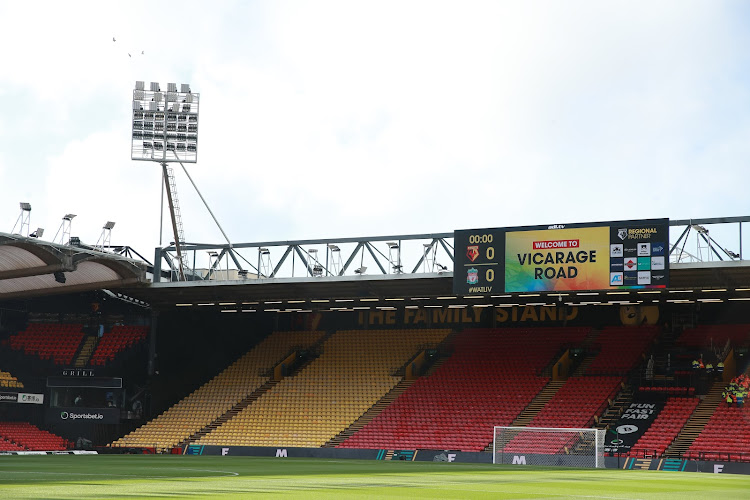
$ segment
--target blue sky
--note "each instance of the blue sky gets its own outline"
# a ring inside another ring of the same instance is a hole
[[[51,240],[65,212],[77,213],[72,233],[93,244],[107,220],[117,221],[112,243],[129,244],[150,258],[159,242],[160,167],[129,160],[130,101],[135,80],[188,83],[202,98],[198,164],[188,166],[194,179],[233,242],[438,232],[456,229],[662,217],[674,219],[748,215],[747,187],[750,176],[750,8],[745,2],[326,2],[155,2],[1,2],[3,60],[0,73],[0,226],[9,233],[18,216],[20,200],[33,204],[31,227],[44,226]],[[177,181],[187,241],[216,243],[224,240],[178,166]]]

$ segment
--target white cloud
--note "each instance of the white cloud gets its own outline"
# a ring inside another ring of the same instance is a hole
[[[16,197],[35,197],[34,218],[44,210],[51,228],[67,210],[79,213],[73,230],[95,240],[105,219],[117,220],[113,239],[132,244],[149,255],[158,242],[159,166],[129,161],[129,97],[134,80],[188,83],[202,96],[199,163],[188,168],[233,241],[445,231],[460,228],[666,216],[673,218],[736,215],[746,210],[742,182],[748,150],[749,112],[747,35],[735,6],[700,3],[491,2],[487,3],[383,2],[373,5],[347,2],[285,3],[183,3],[178,11],[170,3],[137,3],[105,6],[98,4],[44,4],[46,15],[32,16],[33,4],[2,4],[0,15],[17,23],[0,34],[0,43],[11,47],[0,75],[2,97],[13,96],[0,125],[0,148],[4,155],[0,191],[7,212],[15,212]],[[178,187],[188,241],[221,242],[222,238],[178,165]],[[36,126],[50,140],[33,142]],[[35,185],[45,184],[43,201]],[[155,30],[149,19],[163,20]],[[24,168],[10,174],[9,164]]]

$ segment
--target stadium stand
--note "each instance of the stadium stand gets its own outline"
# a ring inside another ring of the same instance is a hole
[[[14,443],[0,436],[0,451],[25,451],[25,448]]]
[[[24,388],[24,384],[21,382],[14,376],[10,373],[2,370],[0,370],[0,387],[5,388]]]
[[[596,415],[600,414],[607,406],[609,399],[614,397],[621,387],[622,378],[614,376],[587,376],[569,378],[542,410],[531,420],[528,427],[569,428],[585,428],[592,427]],[[553,433],[545,434],[545,440],[540,440],[528,434],[521,434],[512,439],[505,447],[504,451],[510,453],[534,453],[547,454],[558,453],[565,450],[575,438],[568,433]]]
[[[706,348],[712,346],[722,349],[728,340],[734,345],[743,345],[750,342],[750,324],[728,324],[710,325],[702,324],[689,329],[684,330],[676,342],[676,346],[681,346],[693,348]]]
[[[70,365],[84,337],[81,324],[65,324],[31,323],[26,329],[8,338],[8,345],[15,350],[21,350],[28,355],[35,355],[42,359],[52,360],[56,365]]]
[[[112,443],[112,447],[151,447],[161,450],[168,449],[177,445],[213,422],[228,411],[235,405],[269,380],[269,376],[265,374],[289,354],[290,350],[299,347],[306,348],[313,345],[323,337],[324,332],[275,332],[214,378],[151,421]]]
[[[89,361],[90,366],[102,366],[116,357],[121,352],[145,340],[148,332],[148,327],[141,326],[115,325],[110,332],[105,332],[99,341]]]
[[[720,404],[702,431],[689,448],[686,454],[686,458],[709,460],[726,460],[750,462],[750,407],[746,406],[740,407]]]
[[[319,447],[345,429],[397,385],[401,377],[392,375],[422,349],[436,345],[449,334],[450,330],[393,330],[339,331],[323,343],[323,354],[295,375],[283,379],[279,384],[241,412],[234,418],[199,440],[197,444],[222,444],[226,445]]]
[[[674,440],[700,402],[700,398],[669,397],[656,419],[647,430],[631,448],[627,455],[633,457],[649,458],[662,456],[668,447]]]
[[[4,440],[12,443],[24,450],[43,451],[48,451],[65,450],[72,447],[72,443],[59,436],[43,430],[27,422],[0,422],[0,435]],[[0,443],[1,446],[6,444]]]
[[[652,326],[635,327],[605,327],[596,339],[596,344],[600,347],[600,351],[586,371],[586,375],[625,375],[642,359],[649,346],[654,340],[659,332],[658,327]]]
[[[453,355],[430,376],[420,379],[371,422],[338,446],[344,448],[385,448],[389,449],[412,448],[453,449],[467,451],[482,451],[492,440],[493,425],[509,425],[549,381],[548,377],[538,376],[565,344],[576,344],[582,342],[588,332],[589,328],[524,328],[520,329],[473,329],[464,331],[455,338]]]

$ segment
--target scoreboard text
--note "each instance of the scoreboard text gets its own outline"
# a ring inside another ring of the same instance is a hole
[[[527,227],[462,230],[454,232],[455,256],[454,279],[454,292],[462,294],[482,294],[524,292],[547,292],[577,290],[604,290],[650,288],[666,288],[668,284],[668,256],[669,228],[668,219],[643,220]]]

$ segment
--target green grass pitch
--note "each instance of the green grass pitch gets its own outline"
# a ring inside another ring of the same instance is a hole
[[[147,455],[114,455],[92,456],[61,455],[57,456],[0,456],[0,499],[47,498],[107,499],[124,498],[200,498],[294,497],[306,499],[321,498],[440,498],[449,499],[482,498],[519,499],[538,498],[560,499],[571,498],[600,499],[750,499],[750,477],[741,475],[595,469],[549,468],[479,464],[244,457]]]

